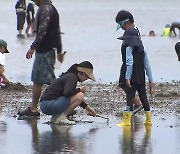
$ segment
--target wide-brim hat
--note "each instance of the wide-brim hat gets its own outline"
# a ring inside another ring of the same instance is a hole
[[[118,38],[116,38],[124,41],[126,42],[124,43],[126,43],[130,46],[141,46],[142,44],[142,42],[139,33],[138,35],[138,31],[134,28],[130,28],[130,29],[125,30],[124,34],[122,34],[124,35]]]
[[[5,47],[6,51],[3,53],[9,53],[9,50],[7,49],[7,45],[6,41],[2,40],[0,40],[0,45]]]
[[[95,81],[95,77],[93,73],[93,65],[88,61],[84,61],[80,63],[79,62],[77,69],[79,72],[84,72],[87,76],[88,78],[94,81]]]

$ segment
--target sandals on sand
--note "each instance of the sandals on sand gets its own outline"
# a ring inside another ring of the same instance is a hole
[[[40,116],[40,112],[39,111],[33,112],[31,110],[29,106],[27,109],[21,109],[18,111],[18,115],[21,116]]]

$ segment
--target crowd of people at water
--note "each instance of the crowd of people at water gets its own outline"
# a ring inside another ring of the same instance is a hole
[[[34,2],[30,0],[27,6],[26,5],[26,0],[18,0],[16,3],[15,7],[16,11],[17,19],[17,24],[18,36],[20,37],[24,37],[23,32],[25,21],[27,22],[27,27],[25,31],[27,35],[31,35],[29,33],[30,30],[32,34],[33,32],[34,34],[34,29],[35,25],[33,25],[35,17],[35,11],[34,6],[35,8],[35,4]]]

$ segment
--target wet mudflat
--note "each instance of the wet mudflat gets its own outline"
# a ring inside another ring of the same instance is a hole
[[[144,112],[142,110],[133,117],[133,127],[118,127],[116,124],[121,122],[122,116],[122,112],[125,106],[125,94],[118,88],[116,83],[108,84],[102,84],[84,83],[89,86],[91,90],[86,96],[86,102],[96,109],[100,114],[106,117],[109,117],[109,121],[99,117],[90,117],[85,111],[78,107],[77,114],[72,119],[76,121],[76,125],[69,126],[67,125],[59,125],[47,124],[51,116],[46,116],[41,113],[40,118],[23,118],[19,119],[17,116],[17,110],[21,107],[27,107],[31,100],[31,86],[24,86],[20,84],[12,86],[4,90],[1,90],[0,97],[0,108],[1,112],[0,121],[0,153],[5,154],[13,153],[24,154],[39,154],[52,153],[56,154],[60,153],[85,154],[110,154],[108,153],[115,154],[158,154],[160,153],[167,154],[171,153],[178,154],[180,149],[179,143],[180,141],[180,118],[179,101],[180,95],[178,87],[179,87],[179,83],[162,83],[156,85],[153,96],[148,95],[151,105],[153,117],[153,127],[143,125],[145,118]]]

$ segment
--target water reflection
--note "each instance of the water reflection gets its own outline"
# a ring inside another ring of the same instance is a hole
[[[99,127],[88,125],[89,124],[71,126],[67,125],[50,124],[50,125],[45,122],[43,125],[46,127],[49,126],[50,129],[46,130],[47,131],[39,132],[38,126],[39,127],[37,119],[23,119],[26,123],[31,129],[32,137],[32,150],[35,153],[43,154],[48,153],[75,153],[73,152],[82,153],[87,153],[87,151],[92,147],[88,146],[87,148],[88,141],[88,137],[91,136],[96,133],[99,128]]]
[[[151,154],[152,152],[151,135],[152,126],[143,126],[142,121],[141,124],[139,120],[136,116],[134,119],[134,123],[137,123],[130,126],[122,126],[122,138],[120,140],[120,148],[123,154],[147,154],[145,153]]]
[[[133,153],[134,154],[147,154],[145,153],[152,154],[151,135],[151,126],[147,127],[142,125],[142,119],[135,117],[134,119],[134,123],[133,127],[124,126],[120,132],[118,127],[110,127],[110,125],[116,125],[112,123],[98,123],[96,120],[96,123],[79,123],[76,125],[71,126],[65,125],[54,125],[52,124],[48,125],[46,121],[44,124],[44,119],[29,119],[23,119],[23,123],[30,128],[30,136],[26,136],[23,141],[28,141],[27,137],[31,139],[28,143],[31,147],[29,152],[32,153],[42,154],[49,153],[76,153],[91,154],[91,153],[95,154],[100,152],[105,153],[109,153],[110,151],[114,154],[116,153],[129,154]],[[117,142],[120,134],[119,144],[115,142],[117,136]],[[105,146],[106,144],[109,145],[113,142],[113,146]],[[28,132],[26,126],[26,134]],[[22,145],[25,142],[21,142]]]
[[[2,119],[0,115],[0,152],[1,154],[1,149],[2,149],[4,145],[3,146],[2,142],[3,144],[6,139],[7,125],[7,123],[3,120]]]
[[[25,154],[23,153],[30,154],[63,153],[98,154],[110,154],[145,154],[168,153],[178,154],[180,149],[179,144],[180,138],[179,133],[180,129],[180,125],[179,116],[173,117],[175,116],[169,117],[171,116],[161,118],[157,117],[153,117],[153,126],[144,126],[143,121],[145,120],[145,116],[134,117],[134,122],[132,127],[117,127],[116,124],[120,120],[115,118],[110,119],[108,124],[100,119],[95,118],[93,123],[78,123],[72,126],[60,125],[48,125],[46,122],[48,117],[44,116],[40,117],[40,119],[31,119],[17,120],[16,118],[12,118],[4,117],[0,116],[0,153],[5,154],[12,153]],[[165,143],[169,146],[164,146]]]
[[[77,142],[76,144],[71,138],[72,138],[72,134],[70,133],[72,128],[72,126],[66,126],[54,125],[50,125],[52,131],[45,132],[41,134],[40,140],[40,144],[38,152],[41,153],[45,153],[52,152],[50,153],[61,152],[69,152],[69,153],[73,151],[76,147]]]
[[[0,121],[0,136],[7,131],[7,125],[5,121]],[[1,143],[1,142],[0,141],[0,143]]]
[[[177,140],[175,144],[177,144],[175,146],[178,152],[179,150],[180,152],[180,144],[179,146],[180,140],[180,115],[177,115],[175,122],[175,131],[176,135],[174,136],[176,136],[176,140]]]
[[[1,106],[3,106],[1,103],[0,110],[0,138],[1,136],[1,135],[7,131],[7,123],[5,121],[5,116],[1,114],[3,109],[2,110]],[[0,141],[0,143],[1,143],[1,142]]]

